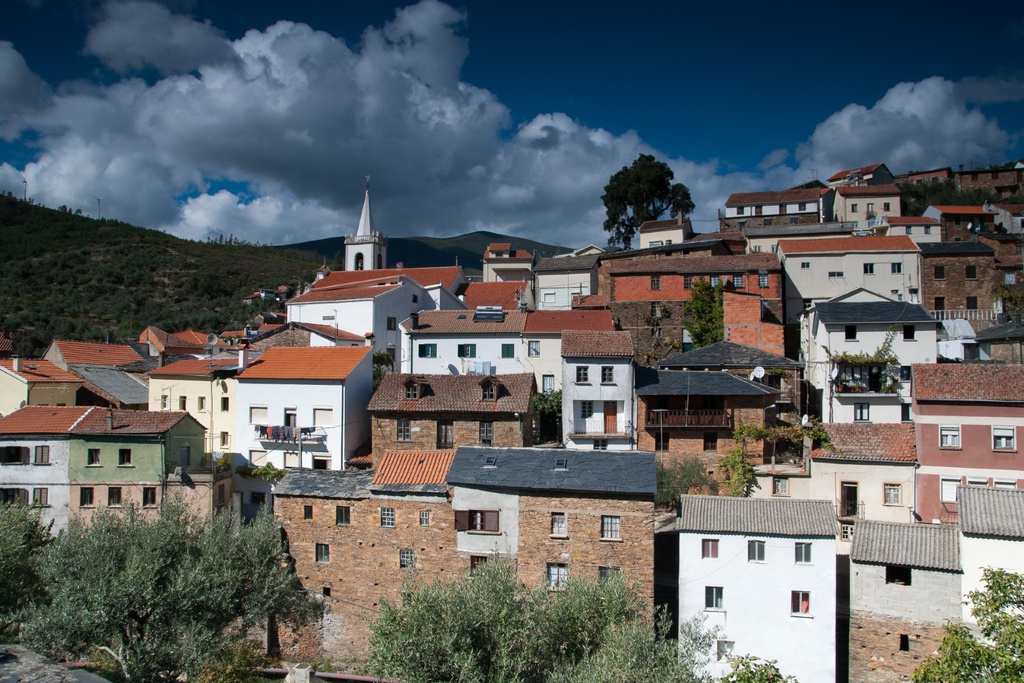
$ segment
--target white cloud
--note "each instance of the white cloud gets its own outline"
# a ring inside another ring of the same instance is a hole
[[[37,76],[31,72],[23,57],[9,41],[0,41],[0,139],[14,140],[25,126],[25,121],[35,113],[45,108],[49,103],[51,94],[48,86]]]

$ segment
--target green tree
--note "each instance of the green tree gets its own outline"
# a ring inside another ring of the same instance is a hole
[[[386,351],[374,351],[372,358],[372,379],[374,390],[380,384],[385,374],[393,371],[394,367],[394,356],[390,353]]]
[[[695,349],[706,346],[724,339],[724,314],[722,285],[712,286],[709,281],[701,279],[694,282],[690,292],[690,299],[686,304],[687,319],[683,328],[689,333]]]
[[[750,656],[743,656],[730,660],[731,672],[720,680],[725,683],[797,683],[796,678],[789,676],[785,676],[779,671],[775,660],[763,661],[756,657]]]
[[[74,518],[65,532],[44,551],[40,572],[46,600],[27,611],[22,632],[25,644],[55,657],[82,656],[99,649],[116,660],[126,681],[169,681],[185,675],[192,679],[213,662],[230,658],[230,646],[238,642],[250,628],[264,627],[272,616],[289,624],[301,624],[318,615],[320,604],[302,591],[297,578],[282,559],[282,542],[271,512],[265,511],[250,524],[239,525],[228,515],[198,517],[182,503],[172,499],[153,517],[132,507],[120,512],[101,510],[87,526]]]
[[[625,249],[629,249],[634,235],[642,222],[659,219],[669,208],[674,213],[681,211],[685,216],[695,209],[689,189],[681,183],[673,183],[674,173],[666,163],[657,160],[651,155],[640,154],[631,166],[626,166],[611,176],[609,183],[604,188],[605,193],[602,197],[607,216],[603,227],[609,234],[609,245],[622,244]]]
[[[706,492],[716,496],[718,492],[718,482],[708,475],[704,464],[699,458],[691,457],[673,461],[666,465],[658,463],[656,467],[657,489],[655,500],[657,506],[674,506],[682,494],[686,494],[695,489],[702,493]]]
[[[998,683],[1020,682],[1024,677],[1024,575],[986,567],[983,571],[984,590],[971,591],[968,596],[972,604],[971,612],[977,621],[984,639],[980,640],[963,624],[948,624],[936,657],[926,659],[910,678],[916,683],[944,683],[954,681],[961,683],[987,682]]]
[[[537,443],[547,440],[556,440],[560,442],[562,438],[562,391],[558,390],[535,394],[533,400],[535,419],[535,435]]]
[[[43,526],[40,522],[38,510],[21,504],[0,504],[0,635],[15,624],[23,609],[42,596],[39,574],[39,554],[51,540],[49,526]]]

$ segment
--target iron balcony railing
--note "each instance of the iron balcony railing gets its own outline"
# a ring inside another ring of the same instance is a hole
[[[646,424],[648,429],[654,429],[660,426],[669,427],[704,427],[708,426],[723,427],[732,427],[732,411],[727,409],[674,410],[668,409],[663,411],[648,410]]]

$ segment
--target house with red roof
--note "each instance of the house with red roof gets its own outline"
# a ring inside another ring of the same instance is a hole
[[[639,236],[639,249],[665,246],[683,242],[695,235],[691,220],[680,211],[677,215],[669,219],[651,220],[643,222],[637,231]]]
[[[528,283],[521,281],[502,281],[500,282],[474,282],[468,283],[459,291],[459,296],[470,310],[483,306],[500,308],[504,310],[525,310],[532,307],[532,294]]]
[[[522,335],[528,314],[518,310],[507,311],[494,307],[484,307],[473,310],[443,310],[421,311],[400,325],[403,335],[403,360],[400,366],[402,372],[421,374],[512,374],[525,372],[522,355]]]
[[[520,349],[520,356],[525,371],[534,373],[538,386],[542,392],[559,391],[562,387],[562,337],[565,331],[611,332],[615,329],[610,310],[606,309],[575,309],[571,310],[554,310],[532,311],[527,314],[522,336],[522,345]]]
[[[901,216],[900,191],[896,184],[852,185],[839,186],[835,190],[834,217],[836,221],[853,223],[857,228],[869,227],[872,221],[885,217]]]
[[[789,226],[824,223],[833,220],[835,192],[819,183],[778,191],[732,193],[726,201],[724,211],[720,211],[719,225],[721,232],[736,230],[744,232],[749,228]]]
[[[580,450],[630,450],[636,448],[638,438],[636,401],[634,395],[633,343],[629,333],[621,331],[582,330],[567,330],[562,333],[561,353],[562,361],[561,383],[562,397],[562,442],[566,448]]]
[[[27,359],[19,357],[0,358],[0,415],[7,415],[25,406],[75,406],[78,389],[85,383],[80,377],[59,367],[47,360]]]
[[[201,424],[206,431],[205,452],[220,453],[233,451],[235,443],[236,375],[240,369],[239,360],[202,358],[177,361],[152,370],[148,374],[149,382],[148,409],[152,411],[185,411]]]
[[[908,236],[917,244],[941,242],[941,227],[939,221],[933,218],[921,216],[886,216],[878,218],[871,223],[872,228],[884,235],[891,236],[904,235]]]
[[[207,339],[208,335],[191,330],[178,333],[171,334],[153,326],[147,326],[140,335],[138,339],[138,343],[149,345],[149,356],[192,355],[201,355],[207,352]]]
[[[70,370],[71,365],[108,366],[115,367],[127,365],[143,360],[141,356],[130,346],[126,344],[118,344],[64,340],[55,339],[51,342],[42,358],[65,370]]]
[[[1003,231],[1008,233],[1017,234],[1024,232],[1024,204],[995,203],[989,206],[996,211],[995,225]]]
[[[936,219],[941,225],[942,242],[971,241],[977,233],[994,232],[994,225],[997,212],[985,206],[953,205],[931,205],[923,212],[923,216]]]
[[[828,179],[828,186],[835,188],[841,186],[885,185],[894,183],[894,176],[883,162],[844,170],[836,173]]]
[[[1024,458],[1021,454],[1020,440],[1024,435],[1024,366],[981,363],[913,365],[914,384],[913,403],[918,457],[920,465],[917,475],[918,491],[915,503],[918,520],[926,522],[957,523],[959,510],[957,488],[962,485],[1013,489],[1024,488]]]
[[[483,256],[483,281],[487,283],[516,281],[529,283],[532,290],[534,256],[532,252],[515,248],[511,243],[491,243],[487,248]]]

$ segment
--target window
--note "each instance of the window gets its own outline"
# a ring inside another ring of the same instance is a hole
[[[620,571],[620,568],[616,566],[598,566],[598,577],[600,582],[606,582],[619,575]]]
[[[851,213],[855,213],[858,212],[859,207],[858,203],[851,203],[850,205],[850,209]]]
[[[884,202],[883,205],[883,211],[891,211],[891,202]]]
[[[120,507],[122,503],[122,491],[121,487],[108,487],[108,500],[107,505],[110,507]]]
[[[945,309],[945,297],[934,297],[934,310],[940,311]]]
[[[437,435],[436,444],[438,449],[449,449],[453,448],[454,442],[454,428],[452,420],[437,420]]]
[[[773,477],[772,487],[772,494],[778,496],[789,496],[789,479],[785,477]]]
[[[912,417],[912,408],[911,404],[907,403],[901,403],[901,422],[911,422],[913,418]]]
[[[589,383],[589,366],[577,366],[576,371],[576,383]]]
[[[387,528],[394,528],[396,523],[395,508],[385,507],[380,508],[380,526]]]
[[[748,562],[765,562],[765,542],[761,540],[748,540]]]
[[[493,421],[480,421],[479,426],[479,441],[483,444],[491,444],[493,441],[494,425]]]
[[[496,533],[500,531],[500,526],[499,511],[495,510],[474,510],[458,511],[455,511],[455,521],[456,531],[462,531],[485,532]]]
[[[1015,447],[1015,427],[995,426],[992,428],[993,438],[993,448],[997,450],[1013,450]]]
[[[229,397],[222,397],[220,401],[220,409],[223,413],[229,411],[230,401]]]
[[[303,520],[313,520],[313,505],[303,505]]]
[[[160,410],[169,410],[169,396],[163,394],[161,397]]]
[[[725,661],[732,657],[734,649],[734,641],[718,640],[716,648],[716,661]]]
[[[891,484],[887,483],[883,484],[884,496],[884,504],[897,506],[902,504],[902,488],[901,484]]]
[[[650,278],[650,287],[652,291],[657,291],[661,289],[661,284],[660,275],[652,275]]]
[[[702,559],[717,559],[718,555],[719,543],[718,539],[702,539]]]
[[[1012,479],[993,479],[993,486],[998,489],[1016,490],[1016,480]]]
[[[795,562],[798,564],[807,564],[811,563],[812,551],[812,544],[809,542],[795,542]]]
[[[957,500],[957,488],[962,481],[958,478],[942,478],[941,481],[940,500],[943,502],[950,502],[955,503]]]
[[[593,443],[593,450],[608,450],[608,439],[595,439]]]
[[[259,425],[267,424],[268,420],[268,412],[266,406],[251,406],[249,410],[250,424]]]
[[[651,241],[649,245],[651,247],[660,247],[664,244],[663,243],[660,239],[656,241]]]
[[[863,270],[864,274],[869,275],[874,275],[874,263],[863,263]]]
[[[810,299],[803,299],[802,302],[802,307],[806,310],[811,308],[812,306],[812,300]]]
[[[47,445],[37,445],[34,450],[34,459],[33,461],[35,465],[48,465],[50,462],[50,447]]]
[[[934,268],[934,279],[939,280],[945,280],[945,265],[935,265]]]
[[[554,380],[554,375],[542,375],[542,392],[545,393],[553,392],[555,387]]]
[[[87,466],[100,466],[100,449],[91,448],[87,450]]]
[[[476,358],[476,344],[459,344],[457,347],[457,354],[459,358]]]
[[[900,381],[911,381],[912,377],[912,366],[908,365],[900,365]]]
[[[661,302],[651,302],[651,318],[662,318],[662,311]]]
[[[866,205],[866,209],[869,213],[874,211],[875,204],[872,202],[868,202]]]
[[[143,487],[143,507],[155,507],[156,503],[156,487]]]
[[[567,517],[565,512],[556,512],[551,513],[550,528],[551,529],[550,534],[553,536],[567,536]]]
[[[740,206],[736,208],[736,215],[744,215],[745,211],[745,207]]]
[[[847,541],[851,541],[854,533],[854,524],[849,522],[840,523],[840,540]]]
[[[422,527],[430,527],[431,512],[428,510],[421,510],[419,514],[419,525]]]
[[[94,504],[94,491],[93,487],[82,487],[80,490],[80,507],[92,507]]]
[[[565,588],[568,580],[568,566],[564,563],[547,563],[547,576],[548,588],[551,590],[560,590]]]
[[[330,563],[330,549],[328,544],[324,543],[315,543],[315,561],[318,563]]]
[[[412,549],[399,549],[399,569],[413,569],[415,564],[415,557]]]
[[[476,569],[480,566],[486,563],[488,558],[484,555],[472,555],[470,558],[470,568],[471,572]]]
[[[744,274],[734,274],[732,277],[732,282],[735,288],[740,289],[744,288]]]
[[[960,429],[959,425],[940,425],[940,448],[960,448]]]
[[[764,273],[765,274],[759,274],[758,279],[758,286],[761,288],[769,288],[769,278],[768,274]]]
[[[515,357],[514,344],[508,343],[503,343],[501,346],[501,357],[506,359]]]
[[[719,610],[723,609],[724,588],[716,586],[705,586],[705,609],[710,609]]]
[[[336,506],[336,525],[350,525],[350,515],[351,511],[349,506]]]
[[[866,422],[870,421],[870,404],[866,403],[854,403],[854,418],[855,422]]]
[[[1005,272],[1003,280],[1004,284],[1015,284],[1016,280],[1016,276],[1015,272]]]
[[[386,326],[389,331],[397,329],[397,321],[395,317],[387,317],[386,322]]]
[[[132,453],[131,449],[119,449],[118,462],[118,466],[125,467],[132,466]]]
[[[250,503],[253,505],[264,505],[266,502],[266,493],[259,491],[250,491]]]
[[[828,277],[832,279],[839,279],[844,278],[844,271],[829,271]]]
[[[895,262],[891,264],[891,274],[898,274],[902,273],[902,262]]]
[[[610,384],[614,383],[614,366],[601,366],[601,380],[602,384]]]
[[[482,400],[489,401],[493,401],[497,399],[497,386],[489,382],[482,387]]]
[[[398,418],[396,421],[396,440],[400,442],[407,442],[411,441],[411,423],[409,418]]]
[[[931,233],[931,226],[924,226],[924,234],[926,235],[930,235]]]
[[[712,287],[716,287],[719,285],[720,279],[718,275],[711,275],[709,279],[709,281]]]
[[[200,396],[197,400],[198,410],[203,413],[206,409],[206,397]]]
[[[187,408],[187,398],[184,396],[180,396],[179,399],[178,406],[180,411],[185,411]]]
[[[845,325],[845,341],[857,341],[857,325]]]
[[[913,227],[908,225],[905,229],[905,234],[908,235],[912,235],[913,233]]]
[[[405,395],[406,399],[415,400],[419,398],[420,390],[419,385],[415,383],[410,383],[405,386]]]
[[[690,289],[693,287],[693,283],[694,279],[692,275],[684,275],[683,285],[684,289]]]
[[[800,269],[803,270],[809,270],[811,265],[810,262],[801,262],[800,265]]]
[[[528,342],[528,357],[539,357],[540,353],[540,340],[533,340]]]
[[[48,488],[33,488],[33,492],[32,505],[38,507],[48,507]]]
[[[437,343],[422,343],[418,345],[418,356],[422,358],[437,358]]]
[[[915,340],[915,335],[916,329],[914,325],[903,325],[903,336],[904,340]]]
[[[974,310],[978,309],[978,297],[974,296],[966,296],[966,303],[965,307],[968,309]]]
[[[580,417],[583,419],[587,419],[593,416],[594,408],[593,401],[580,401]]]
[[[791,596],[791,612],[794,614],[808,614],[810,611],[810,594],[806,591],[792,591]]]
[[[601,539],[620,539],[620,516],[613,516],[603,515],[601,518]]]
[[[912,585],[912,574],[911,567],[887,565],[885,569],[885,578],[886,584],[892,584],[908,586]]]
[[[965,279],[977,279],[977,266],[973,265],[966,265],[965,268]]]

